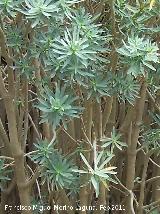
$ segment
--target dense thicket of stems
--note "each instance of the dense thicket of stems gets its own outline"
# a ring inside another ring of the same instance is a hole
[[[44,208],[43,213],[63,213],[74,214],[97,214],[112,213],[141,214],[145,213],[156,214],[160,213],[160,162],[159,158],[160,152],[160,75],[159,62],[160,20],[159,16],[160,6],[160,1],[134,1],[116,0],[102,1],[80,1],[76,0],[68,1],[43,0],[39,1],[28,0],[20,1],[0,1],[0,140],[0,213],[17,213],[19,204],[23,206],[22,214],[42,213],[39,209]],[[65,206],[57,212],[56,205]]]

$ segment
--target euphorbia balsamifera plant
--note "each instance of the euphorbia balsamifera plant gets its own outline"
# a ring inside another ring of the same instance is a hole
[[[118,49],[118,53],[119,53],[124,56],[127,61],[131,63],[130,67],[128,71],[128,74],[131,74],[136,77],[139,75],[145,75],[143,76],[147,75],[145,74],[148,69],[154,71],[156,71],[156,68],[151,64],[156,63],[160,62],[159,61],[159,55],[158,51],[159,49],[157,44],[156,43],[152,43],[149,39],[140,38],[137,36],[133,36],[135,37],[128,38],[128,44],[127,44],[124,42],[123,41],[124,46]]]
[[[82,107],[74,106],[73,102],[79,98],[77,97],[75,97],[70,94],[69,95],[65,94],[65,87],[61,88],[61,89],[57,86],[54,93],[50,90],[47,88],[45,88],[45,90],[43,94],[42,95],[43,98],[38,98],[39,102],[40,103],[36,106],[43,112],[42,118],[40,122],[42,123],[47,122],[52,125],[56,128],[59,125],[65,125],[65,124],[67,121],[67,119],[76,118],[74,117],[79,117],[79,113],[81,112],[83,108]]]
[[[20,204],[27,209],[21,210],[22,214],[49,212],[63,213],[64,210],[54,210],[59,205],[65,205],[69,214],[103,214],[109,210],[114,214],[115,210],[130,214],[135,213],[139,214],[155,212],[159,213],[159,164],[159,128],[160,124],[159,83],[159,14],[160,2],[151,0],[147,1],[139,1],[135,0],[127,1],[121,0],[99,1],[63,0],[0,0],[0,144],[0,183],[1,187],[0,200],[0,209],[2,213],[18,213],[13,208]],[[30,209],[30,205],[36,205],[35,209]],[[46,210],[40,211],[40,207]]]

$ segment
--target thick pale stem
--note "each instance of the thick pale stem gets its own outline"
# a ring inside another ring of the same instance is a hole
[[[146,94],[147,87],[147,83],[143,81],[140,93],[140,97],[137,101],[136,106],[136,116],[132,126],[131,139],[130,143],[128,145],[128,149],[127,154],[128,152],[127,165],[127,169],[126,186],[128,190],[132,191],[134,187],[135,171],[136,160],[137,152],[137,145],[139,136],[141,121],[142,123],[142,118],[144,109]],[[130,201],[131,201],[130,195],[127,199],[126,204],[126,213],[128,214],[132,214],[131,205]]]
[[[6,99],[4,100],[7,116],[8,120],[8,124],[10,141],[10,147],[12,154],[13,157],[15,161],[15,167],[16,183],[18,188],[20,199],[21,205],[25,206],[29,206],[30,204],[30,199],[29,190],[26,185],[27,178],[26,177],[25,173],[24,158],[24,154],[22,150],[22,148],[18,140],[18,134],[17,129],[15,112],[14,105],[14,101],[11,99]],[[33,211],[26,210],[21,213],[26,214],[31,214],[32,212]]]

